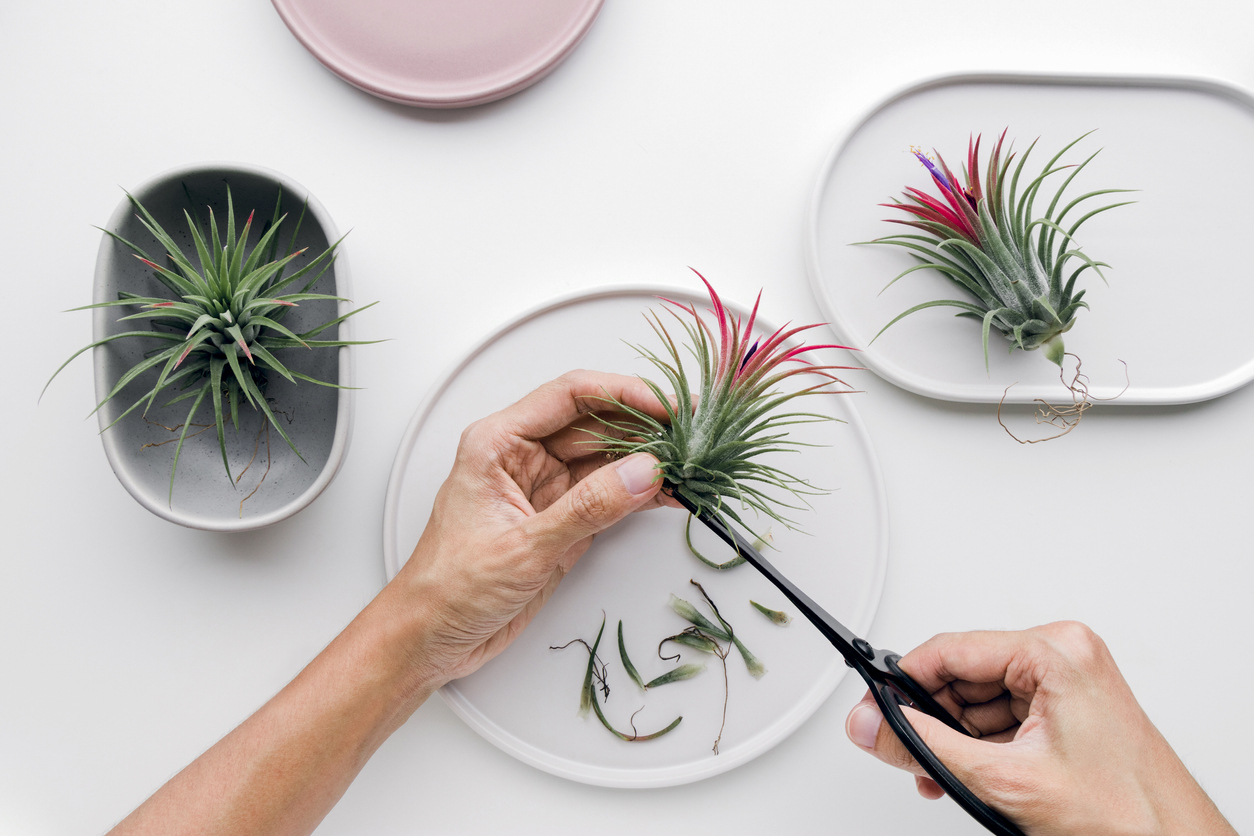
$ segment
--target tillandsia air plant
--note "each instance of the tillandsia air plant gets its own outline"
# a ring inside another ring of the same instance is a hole
[[[227,455],[226,426],[228,419],[238,433],[240,408],[246,404],[264,415],[263,428],[273,427],[301,459],[305,461],[267,401],[267,383],[273,376],[335,388],[344,387],[300,373],[279,359],[275,352],[295,348],[306,350],[362,344],[366,341],[320,340],[317,335],[376,303],[369,304],[297,334],[282,323],[289,310],[308,300],[348,301],[339,297],[310,291],[334,262],[338,242],[286,275],[306,250],[293,250],[305,211],[296,220],[288,246],[280,257],[280,229],[287,216],[280,213],[282,194],[277,197],[274,212],[250,250],[248,241],[256,212],[251,212],[239,230],[229,188],[224,231],[210,207],[207,232],[198,218],[184,210],[198,263],[197,267],[140,201],[128,194],[139,221],[165,249],[161,264],[137,245],[108,230],[102,230],[135,253],[167,290],[169,295],[147,296],[121,291],[118,299],[72,309],[133,308],[137,310],[119,321],[147,321],[152,328],[116,333],[78,350],[52,375],[52,379],[79,355],[95,347],[121,339],[156,340],[160,345],[124,373],[91,414],[99,410],[145,372],[157,370],[152,386],[104,429],[109,429],[139,407],[145,417],[161,394],[176,386],[180,392],[161,405],[192,401],[179,435],[170,474],[170,504],[181,449],[203,405],[211,408],[216,432],[226,476],[235,485]]]
[[[1071,405],[1059,407],[1039,399],[1036,420],[1061,430],[1058,434],[1032,440],[1020,439],[1002,422],[1000,403],[997,420],[1010,436],[1024,445],[1049,440],[1071,432],[1093,402],[1078,356],[1070,381],[1062,364],[1067,354],[1062,335],[1074,326],[1079,309],[1089,307],[1076,281],[1089,269],[1106,281],[1101,269],[1110,265],[1086,256],[1074,239],[1079,228],[1092,217],[1132,201],[1119,201],[1088,210],[1064,227],[1064,222],[1074,209],[1092,198],[1131,191],[1111,188],[1086,192],[1060,206],[1071,182],[1101,151],[1095,152],[1077,165],[1058,165],[1060,158],[1089,134],[1085,133],[1065,146],[1019,192],[1020,178],[1036,141],[1031,144],[1011,170],[1016,153],[1002,154],[1006,133],[1003,129],[981,178],[978,136],[971,138],[961,184],[937,151],[935,161],[919,149],[912,150],[939,190],[939,198],[912,187],[905,188],[906,200],[882,205],[908,213],[911,219],[891,218],[888,222],[911,226],[926,235],[903,233],[869,241],[907,248],[919,263],[896,276],[888,285],[917,270],[936,270],[969,293],[971,300],[940,299],[913,306],[890,321],[876,336],[910,314],[932,307],[959,308],[958,316],[981,322],[985,364],[988,369],[989,334],[994,326],[1010,343],[1010,351],[1042,349],[1045,357],[1060,367],[1060,378],[1072,397]],[[1043,215],[1034,217],[1034,206],[1048,178],[1072,169],[1055,191]]]
[[[708,281],[698,272],[710,295],[714,325],[693,305],[662,298],[667,310],[684,328],[698,372],[695,382],[685,367],[679,346],[656,311],[645,315],[664,347],[660,353],[638,345],[637,350],[663,374],[674,393],[673,401],[656,382],[645,380],[669,416],[665,423],[613,400],[614,409],[629,414],[628,420],[607,423],[607,433],[592,433],[607,454],[621,456],[644,451],[656,456],[666,487],[706,515],[725,515],[748,529],[743,517],[727,500],[732,500],[791,527],[778,508],[799,508],[766,491],[776,489],[797,498],[824,493],[806,481],[758,460],[763,455],[811,446],[788,438],[788,426],[836,419],[813,413],[775,411],[795,398],[818,393],[845,393],[853,391],[832,372],[857,367],[813,364],[807,355],[819,349],[848,347],[833,345],[794,345],[789,339],[818,325],[782,327],[765,337],[753,338],[758,302],[746,322],[726,308]],[[819,381],[794,391],[780,391],[778,385],[798,375],[807,375]]]
[[[1089,307],[1076,283],[1084,272],[1091,269],[1105,281],[1101,268],[1110,266],[1087,256],[1074,241],[1078,229],[1093,216],[1131,201],[1116,202],[1086,211],[1066,227],[1064,222],[1076,207],[1096,197],[1130,191],[1125,189],[1102,189],[1081,194],[1062,205],[1063,195],[1074,179],[1100,152],[1095,152],[1077,165],[1058,165],[1063,155],[1089,134],[1078,137],[1053,156],[1039,173],[1019,186],[1035,140],[1012,167],[1016,154],[1009,149],[1003,160],[1004,130],[994,147],[983,176],[980,167],[980,137],[971,138],[961,183],[937,151],[935,161],[918,149],[913,150],[939,191],[939,198],[914,187],[905,188],[905,200],[881,205],[907,213],[911,218],[889,218],[888,222],[909,226],[925,234],[888,235],[867,243],[891,244],[908,249],[919,263],[898,275],[888,285],[917,270],[937,270],[971,295],[971,300],[943,299],[916,305],[891,320],[875,337],[908,315],[932,307],[957,307],[959,316],[980,321],[986,367],[990,331],[994,327],[1010,341],[1010,350],[1042,350],[1047,359],[1061,367],[1065,352],[1062,336],[1074,326],[1078,310]],[[1035,204],[1050,177],[1072,168],[1053,194],[1043,215],[1034,215]]]

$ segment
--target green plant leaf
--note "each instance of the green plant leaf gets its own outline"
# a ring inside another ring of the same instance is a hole
[[[623,622],[619,619],[618,626],[618,646],[621,660],[626,671],[631,679],[643,690],[648,690],[637,670],[631,661],[626,650],[623,632]]]
[[[690,679],[706,670],[706,664],[684,664],[655,678],[644,686],[645,690],[663,685]]]
[[[197,397],[187,415],[175,451],[174,461],[171,470],[168,501],[171,508],[175,476],[181,452],[188,430],[194,421],[194,417],[210,386],[209,382],[205,384],[201,388]]]
[[[223,358],[212,358],[210,362],[210,388],[215,419],[216,430],[222,459],[228,480],[234,486],[234,480],[231,473],[226,448],[224,418],[222,402],[223,371],[227,361]]]

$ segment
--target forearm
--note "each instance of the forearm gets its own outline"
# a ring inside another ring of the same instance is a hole
[[[421,669],[421,647],[427,629],[420,614],[400,600],[396,591],[387,588],[340,635],[283,690],[247,720],[182,771],[111,832],[116,836],[135,834],[263,834],[274,836],[310,833],[334,805],[375,750],[428,697],[435,684]]]

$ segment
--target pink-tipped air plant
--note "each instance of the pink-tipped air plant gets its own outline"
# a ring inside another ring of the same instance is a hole
[[[1097,151],[1078,165],[1056,165],[1063,155],[1088,133],[1067,144],[1019,193],[1020,176],[1036,141],[1029,146],[1011,172],[1014,151],[1002,158],[1005,130],[993,149],[984,177],[980,177],[979,136],[970,139],[962,186],[938,152],[935,162],[919,150],[913,152],[931,176],[939,197],[912,187],[905,188],[906,200],[881,205],[910,214],[911,219],[893,218],[887,222],[906,225],[926,233],[890,235],[865,243],[885,243],[907,248],[919,263],[896,276],[889,285],[911,272],[930,269],[941,273],[971,295],[971,300],[943,299],[916,305],[894,318],[877,335],[912,313],[931,307],[959,308],[958,316],[981,321],[985,362],[987,367],[989,332],[995,326],[1011,343],[1010,351],[1043,349],[1047,358],[1061,367],[1064,354],[1062,335],[1073,327],[1078,309],[1088,307],[1082,290],[1076,291],[1076,280],[1090,268],[1105,280],[1100,268],[1110,266],[1085,255],[1073,241],[1080,226],[1097,214],[1129,202],[1117,202],[1087,212],[1065,228],[1063,221],[1081,203],[1102,195],[1130,191],[1123,189],[1101,189],[1080,195],[1059,208],[1064,191],[1096,155]],[[1073,168],[1054,194],[1043,217],[1033,217],[1033,204],[1048,177]],[[1074,261],[1078,266],[1068,274],[1065,269]]]
[[[713,326],[696,306],[665,299],[666,311],[682,325],[690,340],[686,347],[696,361],[699,374],[695,387],[684,365],[679,348],[656,311],[645,316],[665,347],[662,355],[639,345],[636,350],[662,372],[674,394],[673,401],[659,384],[645,380],[670,417],[665,423],[615,401],[614,408],[630,415],[626,421],[606,422],[610,433],[593,433],[604,449],[615,456],[645,451],[657,457],[667,487],[704,513],[727,516],[748,529],[739,512],[724,500],[730,499],[789,526],[777,508],[798,508],[767,492],[774,488],[796,497],[821,493],[807,482],[759,460],[760,456],[809,446],[788,438],[788,426],[834,419],[813,413],[775,411],[795,398],[818,393],[846,393],[852,390],[832,372],[858,367],[813,364],[808,357],[814,350],[848,347],[835,345],[797,345],[792,338],[819,325],[779,328],[767,336],[753,338],[758,301],[746,322],[726,308],[708,281],[698,272],[710,295]],[[798,375],[818,381],[789,392],[776,388]]]

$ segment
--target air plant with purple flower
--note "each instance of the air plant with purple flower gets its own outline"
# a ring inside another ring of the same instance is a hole
[[[1090,268],[1105,280],[1100,269],[1110,265],[1090,258],[1074,243],[1077,230],[1093,216],[1132,201],[1118,202],[1092,209],[1064,228],[1064,219],[1082,203],[1098,196],[1129,191],[1125,189],[1103,189],[1084,193],[1059,208],[1065,190],[1098,152],[1076,165],[1056,165],[1063,155],[1088,134],[1084,134],[1060,150],[1020,192],[1020,177],[1036,141],[1029,146],[1011,172],[1015,152],[1002,157],[1005,130],[995,145],[983,179],[980,171],[979,136],[970,140],[962,185],[937,152],[935,162],[919,150],[913,151],[939,188],[939,198],[911,186],[905,189],[906,200],[881,205],[908,213],[911,219],[891,218],[886,221],[909,226],[926,233],[890,235],[866,243],[889,243],[908,249],[919,263],[896,276],[889,285],[917,270],[936,270],[970,293],[974,301],[943,299],[916,305],[894,318],[877,335],[912,313],[931,307],[958,307],[960,316],[981,322],[986,367],[990,331],[994,326],[1011,342],[1011,351],[1043,349],[1047,358],[1061,367],[1064,354],[1062,335],[1073,327],[1078,309],[1088,307],[1082,290],[1076,290],[1077,279]],[[1033,217],[1033,206],[1047,178],[1068,168],[1073,169],[1054,193],[1043,216]]]
[[[796,345],[790,339],[817,326],[782,327],[765,337],[752,338],[758,302],[746,322],[726,308],[708,281],[698,272],[710,295],[714,325],[693,305],[662,298],[668,312],[682,325],[690,340],[686,347],[696,361],[699,374],[695,387],[684,365],[679,347],[655,311],[645,316],[664,345],[663,355],[639,345],[635,348],[663,374],[674,393],[673,400],[657,383],[645,380],[670,417],[665,423],[615,401],[614,408],[630,415],[625,421],[607,422],[607,433],[592,433],[608,453],[622,456],[645,451],[657,457],[667,488],[710,516],[723,514],[748,528],[737,510],[724,500],[732,499],[788,526],[777,507],[798,508],[767,492],[774,488],[796,497],[823,493],[805,481],[757,459],[763,455],[810,446],[788,438],[788,426],[830,420],[829,415],[775,411],[797,397],[819,393],[845,393],[852,390],[832,372],[858,367],[814,364],[807,358],[810,353],[823,348],[848,348],[836,345]],[[813,376],[818,382],[792,391],[780,391],[777,386],[799,375]]]

